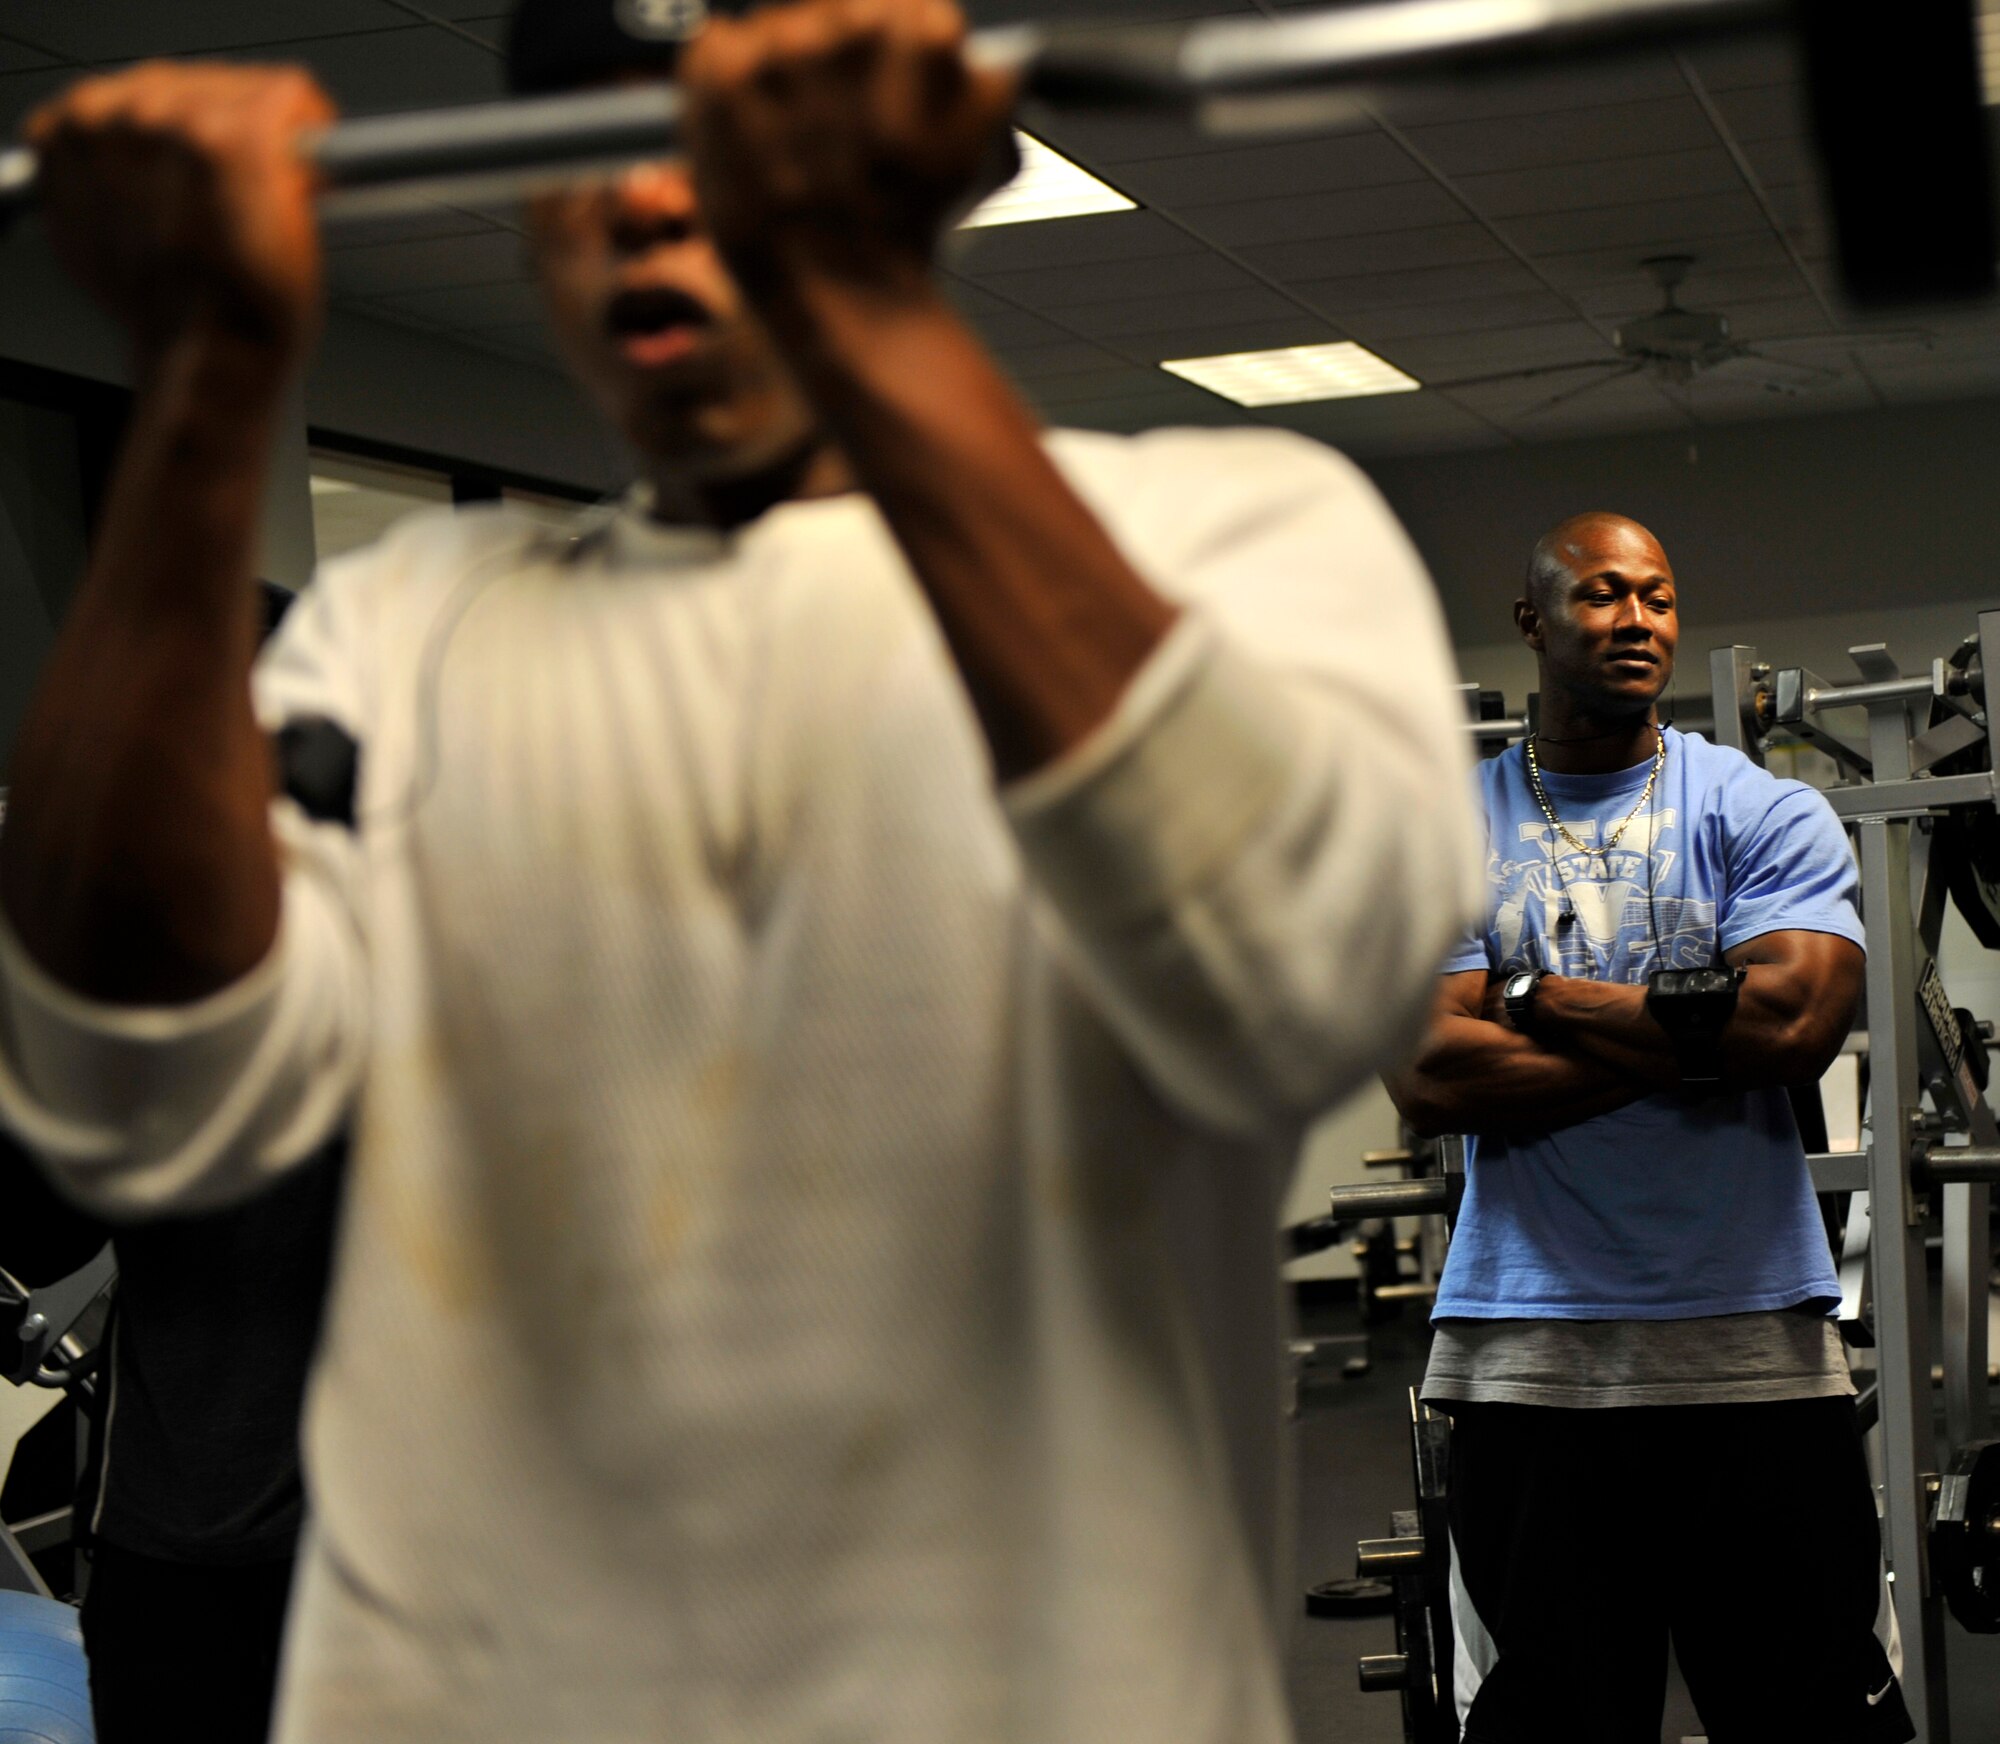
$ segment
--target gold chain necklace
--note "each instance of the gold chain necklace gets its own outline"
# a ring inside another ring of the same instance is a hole
[[[1607,857],[1639,814],[1647,807],[1665,762],[1667,749],[1663,732],[1656,727],[1657,751],[1645,785],[1634,807],[1608,836],[1601,847],[1592,847],[1581,840],[1560,820],[1543,786],[1535,750],[1534,735],[1525,740],[1525,760],[1532,791],[1551,827],[1579,854]]]

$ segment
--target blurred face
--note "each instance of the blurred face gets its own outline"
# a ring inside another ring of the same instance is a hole
[[[702,226],[690,171],[683,163],[657,163],[536,197],[528,209],[531,243],[557,342],[572,371],[640,454],[703,483],[756,473],[795,453],[812,439],[817,421],[762,327],[753,318]]]
[[[1617,715],[1649,712],[1671,680],[1678,638],[1677,593],[1673,573],[1658,542],[1632,522],[1608,520],[1582,526],[1563,546],[1569,574],[1543,589],[1541,598],[1520,602],[1515,613],[1524,638],[1541,658],[1544,688],[1560,687],[1595,713]]]

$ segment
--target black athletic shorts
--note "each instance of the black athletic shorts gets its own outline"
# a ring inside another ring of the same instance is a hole
[[[1740,1404],[1584,1409],[1438,1402],[1452,1414],[1448,1502],[1454,1548],[1455,1683],[1466,1744],[1660,1744],[1670,1639],[1711,1744],[1900,1744],[1916,1736],[1888,1657],[1893,1636],[1873,1494],[1852,1399],[1846,1397]]]
[[[81,1614],[98,1744],[151,1744],[174,1737],[206,1744],[264,1744],[270,1729],[293,1566],[290,1559],[239,1566],[204,1566],[163,1561],[99,1541]]]

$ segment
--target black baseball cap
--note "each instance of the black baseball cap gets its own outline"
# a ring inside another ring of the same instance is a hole
[[[506,69],[510,90],[525,96],[580,88],[629,71],[671,71],[684,44],[714,15],[748,11],[750,0],[517,0],[507,44]]]

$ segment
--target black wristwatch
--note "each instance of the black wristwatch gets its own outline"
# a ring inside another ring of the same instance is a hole
[[[1502,985],[1503,1006],[1510,1021],[1516,1029],[1528,1034],[1532,1028],[1534,997],[1547,971],[1536,969],[1522,969],[1508,975]]]
[[[1717,966],[1687,970],[1656,971],[1649,977],[1646,1008],[1669,1037],[1682,1069],[1683,1082],[1691,1086],[1709,1086],[1721,1081],[1721,1035],[1737,1005],[1746,970]]]

